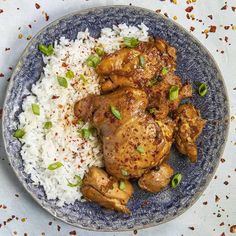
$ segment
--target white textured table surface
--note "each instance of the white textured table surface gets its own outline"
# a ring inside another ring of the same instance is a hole
[[[1,137],[0,138],[0,236],[18,235],[23,236],[38,236],[43,235],[52,236],[63,235],[94,236],[133,235],[182,236],[194,235],[199,236],[222,236],[233,235],[230,231],[236,223],[236,127],[234,117],[236,110],[236,0],[229,0],[227,4],[224,0],[192,0],[187,1],[177,0],[177,4],[173,4],[168,0],[164,1],[154,0],[121,1],[117,0],[50,0],[0,0],[0,120],[5,93],[8,83],[8,79],[22,52],[30,40],[39,30],[50,22],[70,12],[86,8],[105,5],[130,4],[148,8],[154,10],[161,9],[162,14],[167,13],[168,17],[173,18],[196,36],[211,52],[219,65],[225,80],[230,100],[231,117],[229,138],[222,159],[215,176],[207,189],[195,205],[181,216],[168,223],[148,229],[124,233],[100,233],[85,231],[73,227],[55,219],[36,204],[21,186],[8,163]],[[207,29],[214,32],[202,33]],[[186,11],[191,11],[188,18]],[[38,2],[38,7],[34,4]],[[45,13],[49,16],[48,20]]]

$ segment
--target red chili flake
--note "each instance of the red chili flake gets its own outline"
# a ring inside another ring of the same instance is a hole
[[[212,15],[208,15],[208,19],[209,17],[212,21],[213,17]]]
[[[230,228],[230,232],[232,233],[236,233],[236,225],[232,225]]]
[[[220,9],[222,10],[226,10],[227,9],[227,5],[225,5]]]
[[[27,236],[27,233],[24,233],[24,236]]]
[[[160,13],[161,11],[161,9],[157,9],[156,12],[156,13]]]
[[[37,3],[35,3],[36,10],[37,9],[41,8],[39,7],[41,6]]]
[[[4,74],[2,73],[0,73],[0,77],[4,77]]]
[[[220,226],[223,226],[224,224],[224,222],[222,222],[221,221]]]
[[[210,27],[210,32],[215,33],[216,31],[216,26],[212,25]]]
[[[3,9],[0,9],[0,14],[4,12]]]
[[[228,37],[226,35],[224,39],[225,39],[225,42],[228,42]]]
[[[220,236],[225,236],[225,235],[224,231]]]
[[[193,230],[196,229],[192,226],[187,228],[189,228],[189,229]]]
[[[64,61],[62,64],[62,67],[68,67],[68,63],[67,65]]]
[[[207,205],[209,203],[206,201],[202,203],[204,204],[202,205]]]
[[[169,17],[167,13],[166,13],[164,13],[164,17],[165,15],[168,19]]]
[[[6,205],[2,205],[2,208],[5,209],[8,207]]]
[[[194,10],[193,6],[190,6],[186,8],[185,11],[189,13],[192,12],[193,8]]]
[[[5,48],[5,51],[9,51],[11,49],[9,48]]]
[[[232,6],[231,8],[233,9],[231,10],[235,12],[236,11],[236,7]]]
[[[227,30],[231,27],[229,26],[224,26],[224,29]]]
[[[75,230],[68,233],[71,235],[77,235],[76,231]]]
[[[190,15],[188,14],[186,14],[187,19],[190,19]]]
[[[32,25],[30,24],[27,26],[30,28],[32,28]]]
[[[58,233],[61,229],[61,228],[58,224],[57,227]]]
[[[58,99],[60,96],[53,95],[52,98],[53,99]]]
[[[49,20],[49,16],[45,11],[45,20],[48,21]]]
[[[137,229],[133,230],[134,235],[135,235],[139,232],[136,230]]]
[[[230,183],[228,181],[224,181],[224,184],[227,185]]]
[[[195,29],[195,27],[191,26],[190,29],[190,30],[192,33]]]
[[[215,197],[215,202],[217,203],[220,199],[216,194]]]

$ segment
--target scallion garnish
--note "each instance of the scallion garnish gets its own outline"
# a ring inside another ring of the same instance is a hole
[[[103,56],[105,53],[103,49],[99,47],[95,49],[96,52],[98,56]]]
[[[142,146],[138,146],[136,149],[136,151],[142,154],[143,152],[144,154],[144,148]]]
[[[100,63],[101,59],[97,54],[93,54],[89,56],[86,61],[86,64],[91,67],[95,67],[94,68]]]
[[[124,43],[127,47],[132,48],[136,47],[139,43],[139,40],[137,38],[131,37],[124,37],[123,40],[124,38]]]
[[[161,71],[162,76],[163,75],[166,75],[168,72],[169,71],[167,67],[163,67]]]
[[[63,166],[65,166],[60,162],[56,162],[51,164],[47,167],[48,169],[49,170],[55,170]]]
[[[126,186],[125,182],[121,180],[119,183],[119,188],[120,190],[124,190],[126,187]]]
[[[179,91],[179,87],[175,85],[173,87],[172,85],[169,91],[169,99],[170,101],[174,101],[174,100],[178,99]]]
[[[129,175],[128,171],[127,171],[123,169],[122,168],[121,173],[123,176],[128,176]]]
[[[21,137],[22,139],[25,134],[25,131],[22,129],[17,129],[14,133],[13,137],[14,135],[14,137],[20,139]]]
[[[156,76],[152,79],[149,81],[148,80],[147,86],[150,86],[151,87],[157,84],[157,82],[159,82],[163,80],[163,78],[159,75]]]
[[[73,71],[72,70],[68,70],[66,73],[66,78],[71,79],[73,79],[75,76]]]
[[[93,134],[91,133],[90,129],[83,128],[82,130],[81,128],[81,133],[82,137],[87,139],[88,138]]]
[[[75,187],[83,185],[82,184],[82,180],[80,176],[76,175],[75,177],[76,179],[76,183],[72,183],[68,181],[68,184],[66,184],[70,187]]]
[[[44,129],[48,129],[52,128],[52,122],[50,121],[48,121],[44,123]]]
[[[179,184],[181,182],[182,176],[179,172],[178,174],[175,174],[172,179],[171,182],[171,184],[172,188],[176,188]]]
[[[40,45],[39,43],[38,48],[41,52],[47,56],[49,56],[53,54],[54,53],[54,49],[52,45],[53,44],[48,45],[48,46],[41,44]]]
[[[123,119],[122,118],[121,113],[118,111],[116,107],[111,105],[110,108],[113,115],[119,120]]]
[[[83,75],[85,74],[80,74],[80,78],[83,82],[85,85],[87,82],[87,78]]]
[[[31,105],[31,106],[33,114],[36,115],[40,115],[40,108],[38,104],[34,103]]]
[[[139,64],[143,69],[145,65],[145,60],[144,56],[140,56],[139,59]]]
[[[157,111],[157,109],[155,108],[150,108],[149,111],[150,114],[155,114]]]
[[[205,96],[205,95],[207,92],[207,85],[204,83],[203,83],[199,86],[198,91],[199,95],[201,96]]]
[[[64,77],[58,76],[57,77],[57,78],[59,85],[65,88],[67,88],[68,87],[68,83],[66,79]]]

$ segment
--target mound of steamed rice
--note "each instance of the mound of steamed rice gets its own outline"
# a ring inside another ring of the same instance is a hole
[[[148,41],[148,28],[143,24],[137,27],[122,24],[111,28],[104,28],[101,32],[100,38],[96,39],[90,36],[88,30],[84,32],[79,32],[76,40],[72,41],[62,37],[59,42],[55,42],[54,47],[54,55],[43,58],[45,63],[44,72],[39,80],[32,88],[32,94],[26,97],[23,103],[23,111],[19,117],[20,124],[18,128],[22,129],[26,132],[24,136],[21,140],[22,144],[21,154],[24,161],[24,168],[26,173],[31,175],[34,184],[43,186],[48,199],[57,199],[58,206],[62,206],[65,203],[72,203],[76,200],[81,200],[81,194],[79,186],[74,187],[68,186],[68,183],[76,183],[76,175],[82,178],[90,166],[103,166],[101,144],[97,136],[91,136],[87,139],[82,137],[79,130],[90,127],[89,123],[83,124],[75,123],[75,119],[73,109],[75,102],[85,97],[89,94],[100,94],[98,78],[93,68],[86,65],[86,59],[93,53],[96,47],[102,47],[106,53],[110,53],[120,48],[123,43],[123,37],[134,37],[142,41]],[[76,76],[72,79],[67,79],[68,84],[67,88],[60,86],[57,79],[57,76],[65,77],[65,73],[69,70],[73,71]],[[32,103],[38,104],[40,108],[40,115],[33,114],[32,109]],[[56,162],[60,162],[64,165],[54,170],[49,170],[48,166]],[[52,122],[52,127],[46,130],[43,125],[48,121]],[[81,74],[86,77],[86,82],[81,79]]]

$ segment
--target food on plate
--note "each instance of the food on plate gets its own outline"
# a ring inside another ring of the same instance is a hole
[[[168,44],[165,40],[149,36],[147,27],[143,24],[137,26],[120,25],[102,29],[100,37],[96,39],[90,36],[88,30],[78,33],[77,39],[73,41],[63,38],[53,44],[48,45],[40,44],[39,51],[44,54],[43,58],[45,65],[43,74],[27,95],[22,106],[23,111],[19,114],[19,124],[13,135],[22,143],[21,155],[24,162],[24,171],[31,176],[33,185],[42,186],[48,199],[54,200],[57,205],[72,204],[77,200],[82,201],[86,200],[98,203],[103,207],[130,214],[127,204],[134,191],[130,181],[136,179],[140,188],[153,193],[163,191],[170,183],[174,189],[180,182],[182,177],[180,173],[172,178],[174,170],[168,163],[171,148],[174,142],[178,150],[185,155],[193,162],[197,160],[197,152],[196,139],[201,133],[205,123],[197,109],[192,104],[180,105],[181,101],[192,96],[193,90],[190,83],[182,83],[181,79],[175,72],[177,64],[176,49]],[[199,96],[204,96],[208,90],[206,84],[202,83],[198,90]]]

